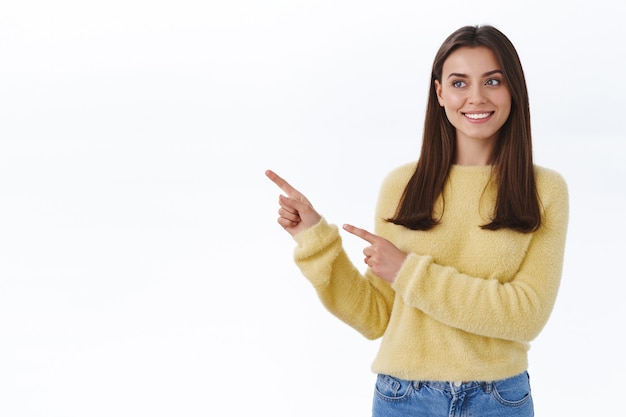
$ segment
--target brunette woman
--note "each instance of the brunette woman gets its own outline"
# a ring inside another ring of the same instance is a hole
[[[363,255],[367,267],[364,273],[347,258],[337,226],[329,224],[304,196],[271,170],[265,174],[282,189],[278,222],[296,240],[295,260],[305,277],[310,280],[324,305],[337,317],[371,339],[382,338],[379,351],[371,366],[377,377],[373,407],[373,416],[533,416],[534,412],[527,369],[529,344],[544,327],[553,309],[561,277],[568,218],[568,195],[566,183],[557,172],[533,164],[528,93],[522,67],[514,46],[504,34],[492,26],[465,26],[452,33],[441,46],[433,63],[421,151],[418,160],[395,169],[383,180],[375,215],[375,234],[348,224],[342,229],[367,241]]]

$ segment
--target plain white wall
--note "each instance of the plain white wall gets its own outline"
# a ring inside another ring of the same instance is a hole
[[[303,191],[329,221],[371,228],[376,197],[382,177],[394,166],[417,158],[431,62],[444,37],[462,25],[489,23],[502,29],[516,45],[525,69],[531,98],[536,162],[562,172],[571,187],[571,216],[562,288],[551,321],[532,347],[530,358],[537,415],[615,415],[619,402],[611,398],[626,372],[623,354],[625,220],[624,115],[624,2],[618,1],[551,3],[540,1],[482,4],[448,0],[425,5],[412,1],[193,1],[187,0],[39,1],[2,2],[0,12],[0,416],[22,417],[271,415],[276,416],[369,416],[374,377],[368,369],[377,347],[327,313],[292,261],[293,241],[275,222],[279,190],[263,176],[264,169],[274,169]],[[345,235],[347,253],[360,263],[362,243]]]

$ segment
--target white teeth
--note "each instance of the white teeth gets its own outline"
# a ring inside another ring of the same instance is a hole
[[[488,117],[492,114],[490,113],[466,113],[465,116],[472,119],[483,119]]]

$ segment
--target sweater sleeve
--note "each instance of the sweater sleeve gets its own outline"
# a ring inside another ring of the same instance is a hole
[[[369,339],[375,339],[382,336],[388,324],[393,302],[394,293],[389,284],[372,274],[369,270],[363,275],[352,263],[344,251],[340,235],[336,226],[330,225],[323,219],[314,226],[298,234],[294,238],[297,244],[294,254],[295,262],[305,277],[311,282],[324,306],[333,314]]]
[[[451,266],[436,264],[431,256],[412,253],[406,259],[393,287],[407,305],[418,309],[444,324],[474,334],[507,340],[527,342],[535,338],[546,324],[555,302],[561,278],[569,210],[567,185],[559,174],[551,172],[542,187],[538,187],[544,211],[541,226],[532,236],[527,252],[515,276],[506,282],[463,274]]]

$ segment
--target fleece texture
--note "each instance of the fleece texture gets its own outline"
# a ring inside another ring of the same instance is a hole
[[[408,254],[394,283],[390,284],[373,274],[369,268],[362,272],[351,261],[344,250],[338,228],[323,219],[311,228],[296,235],[295,261],[305,277],[310,281],[328,310],[369,339],[383,338],[371,371],[410,380],[465,381],[491,381],[516,375],[527,369],[529,344],[541,331],[553,310],[561,278],[569,211],[568,192],[564,179],[557,172],[541,167],[534,167],[542,215],[542,225],[534,233],[522,233],[506,229],[496,231],[484,230],[479,227],[488,223],[495,204],[496,190],[490,166],[452,166],[443,192],[434,208],[440,223],[429,231],[416,231],[384,221],[394,216],[404,189],[415,168],[413,162],[397,168],[387,176],[382,185],[375,215],[375,233],[389,240]]]

